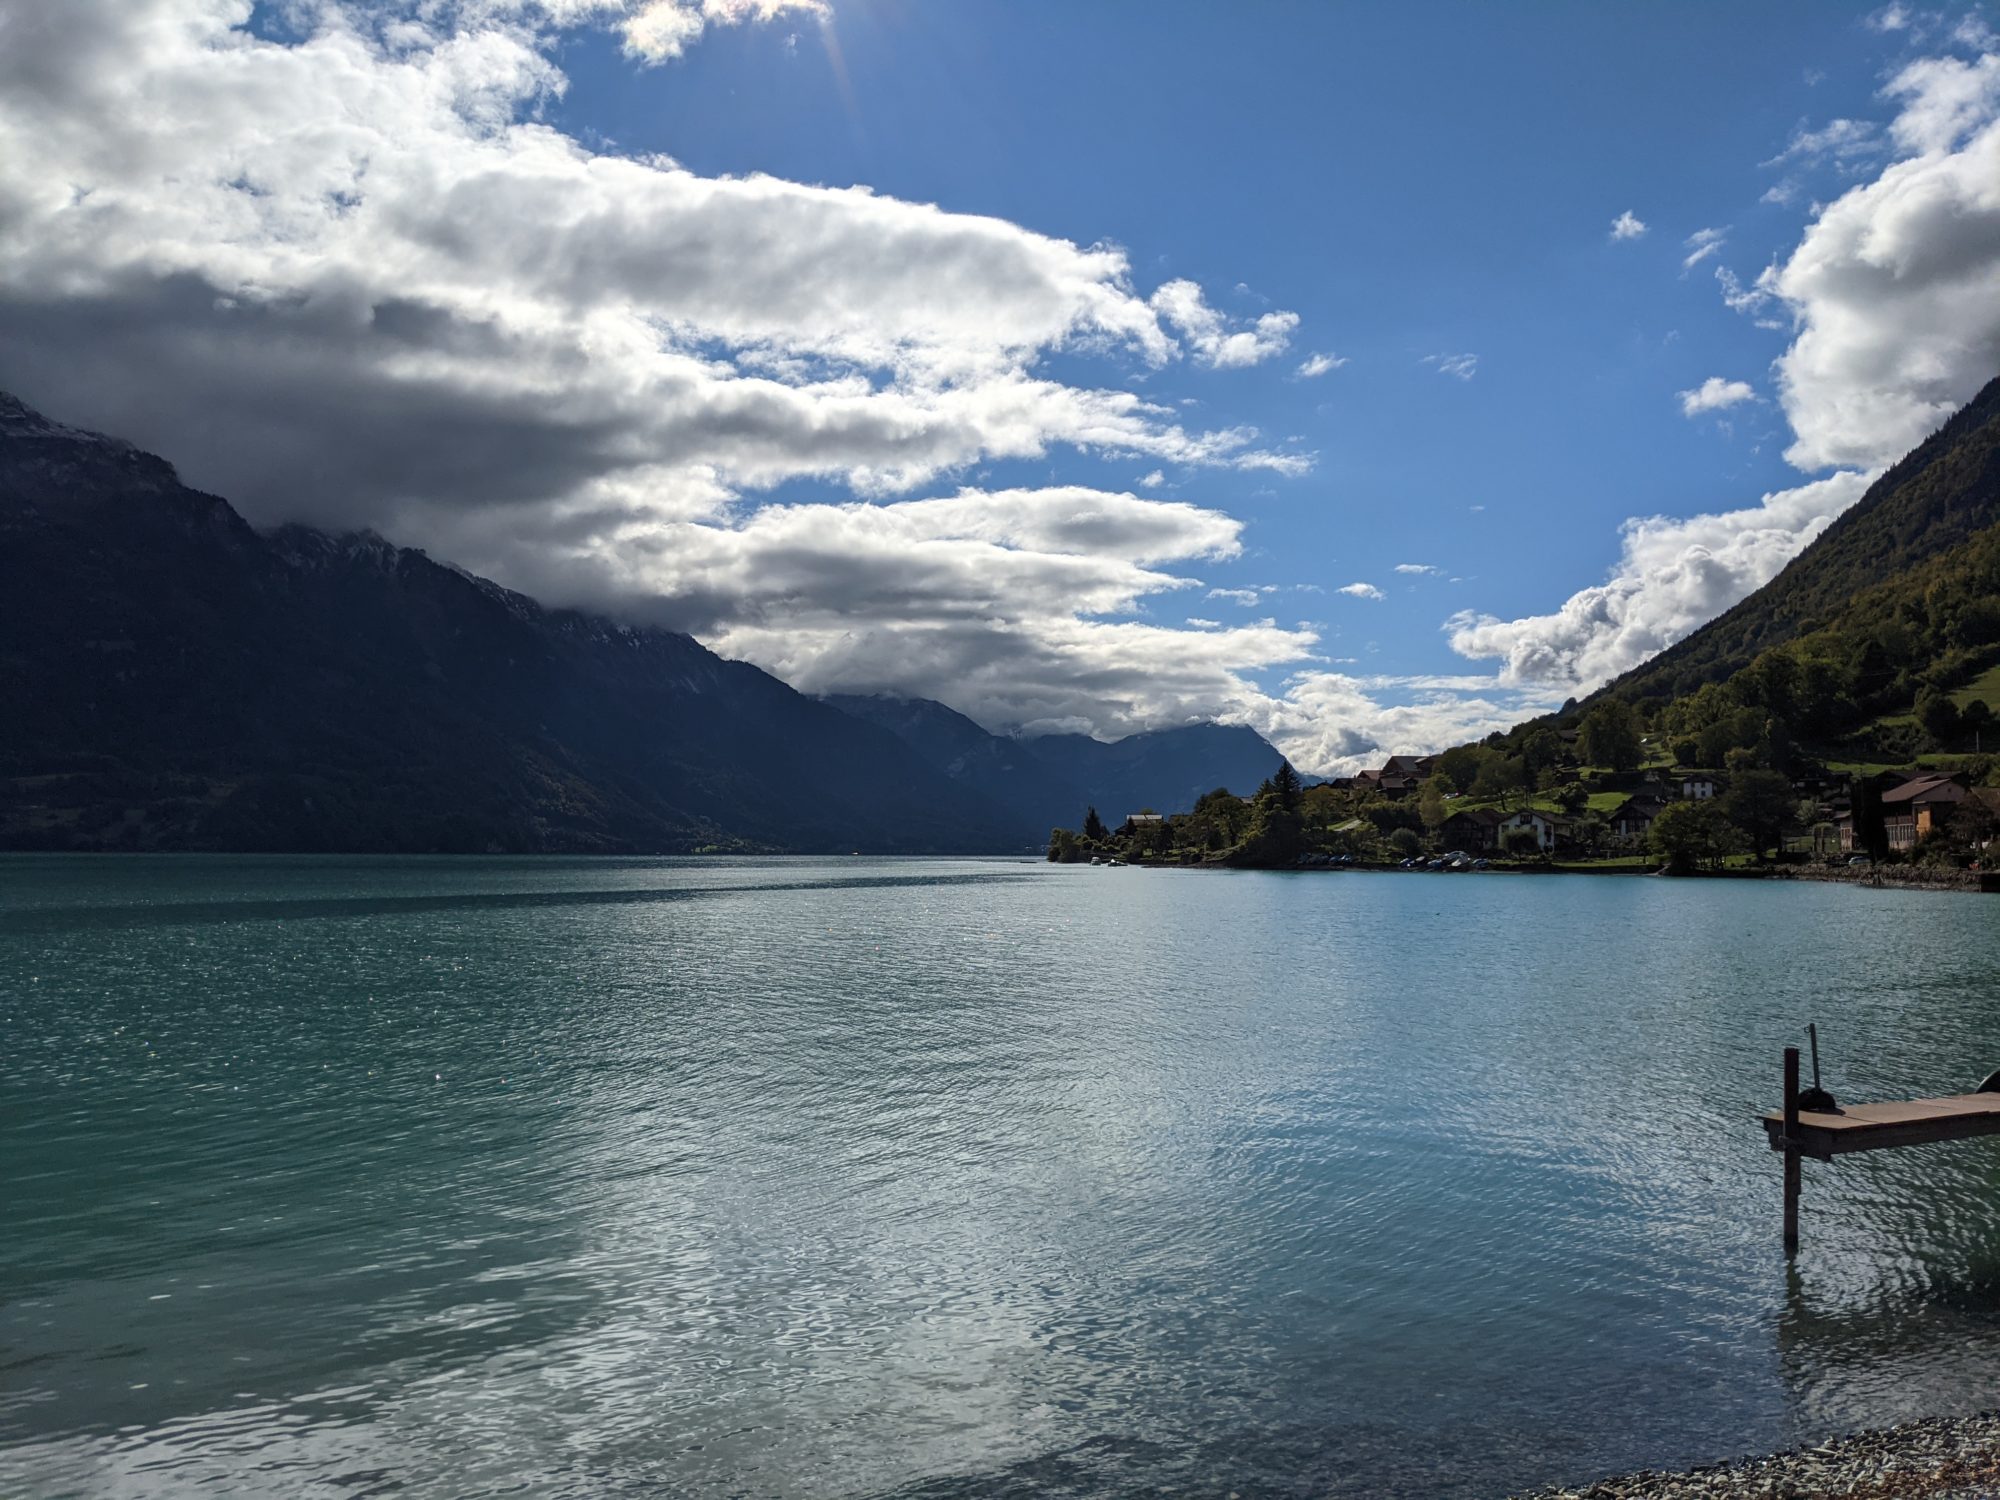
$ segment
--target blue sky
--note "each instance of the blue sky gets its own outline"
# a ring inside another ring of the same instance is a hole
[[[130,432],[260,519],[372,526],[547,597],[663,620],[812,689],[938,695],[1000,729],[1125,731],[1209,715],[1253,723],[1319,771],[1481,732],[1628,668],[1762,582],[2000,364],[2000,45],[1977,7],[1259,6],[770,0],[322,0],[80,0],[10,40],[41,91],[0,124],[39,207],[0,232],[0,286],[49,331],[0,348],[0,380],[65,417]]]

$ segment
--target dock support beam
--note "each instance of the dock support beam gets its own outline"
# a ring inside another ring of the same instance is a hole
[[[1802,1175],[1801,1154],[1798,1143],[1799,1050],[1788,1046],[1784,1051],[1784,1078],[1783,1111],[1785,1145],[1784,1150],[1784,1168],[1783,1241],[1787,1258],[1796,1255],[1799,1241],[1798,1217]]]

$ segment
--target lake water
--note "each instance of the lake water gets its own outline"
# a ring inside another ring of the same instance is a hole
[[[584,860],[0,859],[0,1495],[887,1496],[1199,1495],[1480,1496],[1624,1468],[1721,1458],[1914,1415],[1992,1407],[2000,1386],[2000,1141],[1807,1164],[1803,1254],[1789,1273],[1779,1249],[1779,1167],[1751,1116],[1777,1098],[1780,1048],[1818,1020],[1832,1089],[1851,1098],[1962,1090],[2000,1062],[2000,902],[1814,885],[1490,876],[1175,873],[990,861]]]

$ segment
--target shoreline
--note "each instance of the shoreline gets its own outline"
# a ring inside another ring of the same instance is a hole
[[[1642,1470],[1571,1487],[1558,1486],[1516,1493],[1510,1500],[1906,1500],[1968,1500],[2000,1494],[2000,1410],[1959,1418],[1926,1418],[1832,1438],[1820,1444],[1673,1472]]]
[[[1876,866],[1858,869],[1781,865],[1757,868],[1692,871],[1664,876],[1658,869],[1635,866],[1597,867],[1554,864],[1497,866],[1481,871],[1406,870],[1397,864],[1359,863],[1348,865],[1236,865],[1217,860],[1188,864],[1125,860],[1124,867],[1136,869],[1250,871],[1311,874],[1355,873],[1372,874],[1467,874],[1540,877],[1579,876],[1602,878],[1656,878],[1676,880],[1804,881],[1871,888],[2000,895],[2000,870],[1966,870],[1920,866]]]

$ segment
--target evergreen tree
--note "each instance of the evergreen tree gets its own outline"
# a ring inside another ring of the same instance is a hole
[[[1095,806],[1089,806],[1087,810],[1082,829],[1083,838],[1092,842],[1101,842],[1109,837],[1109,833]]]
[[[1297,813],[1302,791],[1302,782],[1288,760],[1281,760],[1279,767],[1267,784],[1276,797],[1281,808],[1288,813]]]

